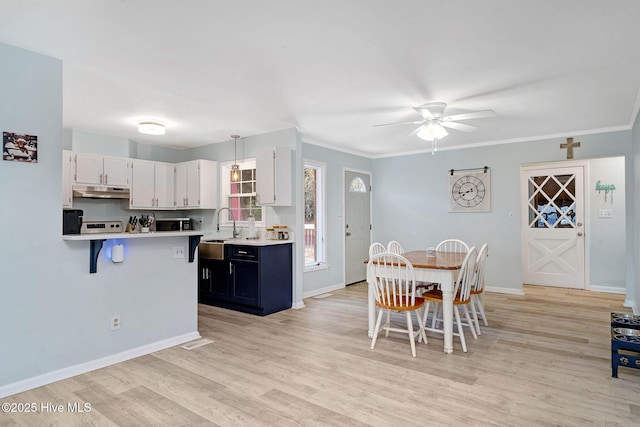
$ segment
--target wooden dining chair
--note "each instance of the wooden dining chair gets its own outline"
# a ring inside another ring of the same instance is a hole
[[[477,339],[476,329],[469,312],[469,308],[471,300],[470,294],[475,272],[475,266],[478,252],[476,248],[472,247],[467,253],[460,270],[454,286],[454,291],[453,312],[458,332],[453,331],[453,335],[459,337],[464,352],[467,352],[466,339],[465,341],[463,326],[467,325],[470,329],[474,338]],[[442,305],[443,299],[442,292],[439,288],[422,293],[421,297],[425,299],[425,306],[423,312],[423,324],[426,324],[430,306],[432,303]],[[430,328],[424,327],[428,331],[443,333],[444,331],[436,326],[443,323],[441,319],[437,319],[435,312],[432,320],[432,324]],[[465,324],[461,320],[459,308],[462,307],[465,318]]]
[[[418,335],[426,344],[427,340],[423,320],[420,311],[424,305],[424,299],[415,295],[415,276],[412,264],[401,255],[386,252],[372,256],[369,260],[367,266],[367,276],[370,288],[375,297],[375,303],[378,310],[377,319],[370,348],[374,350],[381,329],[385,330],[385,336],[389,337],[389,332],[397,332],[409,334],[412,356],[416,357],[415,339]],[[406,328],[402,329],[391,325],[391,312],[404,313],[406,318]],[[418,331],[413,329],[412,312],[415,312],[418,323]],[[385,325],[381,325],[384,313],[388,313]]]
[[[436,247],[436,252],[455,252],[466,253],[469,251],[469,247],[466,243],[461,240],[455,239],[447,239],[440,242]]]
[[[481,248],[478,254],[476,262],[476,270],[471,291],[471,305],[473,317],[478,336],[481,334],[479,320],[479,316],[482,318],[484,325],[488,327],[488,323],[484,308],[484,287],[485,265],[488,254],[488,244],[485,243]]]
[[[401,255],[405,253],[405,251],[402,245],[398,242],[394,240],[393,240],[388,243],[387,247],[387,251],[393,253]]]

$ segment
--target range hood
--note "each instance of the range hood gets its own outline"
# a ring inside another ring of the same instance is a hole
[[[76,198],[108,199],[129,199],[130,193],[129,188],[121,188],[102,186],[73,186],[73,197]]]

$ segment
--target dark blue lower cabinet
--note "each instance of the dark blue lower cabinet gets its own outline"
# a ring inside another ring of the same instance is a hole
[[[228,269],[228,262],[223,260],[203,259],[199,259],[199,289],[198,302],[205,304],[210,304],[216,300],[229,300]]]
[[[226,274],[226,278],[218,277],[217,282],[227,284],[224,292],[220,291],[208,294],[209,298],[202,298],[202,293],[199,299],[201,303],[224,307],[258,315],[265,315],[290,308],[292,303],[292,244],[280,244],[264,246],[225,245],[225,271],[219,275]]]

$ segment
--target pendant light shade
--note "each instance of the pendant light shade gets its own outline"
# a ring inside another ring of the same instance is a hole
[[[238,182],[240,179],[240,174],[239,165],[237,164],[237,160],[236,156],[237,152],[237,139],[241,136],[237,135],[230,135],[232,136],[230,137],[234,139],[234,163],[231,167],[231,181],[234,182]]]

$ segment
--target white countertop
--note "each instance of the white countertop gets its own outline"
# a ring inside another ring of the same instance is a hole
[[[63,235],[63,240],[83,241],[92,240],[121,239],[142,238],[171,237],[196,236],[201,236],[206,233],[202,231],[169,231],[165,232],[154,232],[144,233],[138,232],[126,233],[105,233],[87,234]]]
[[[209,238],[205,235],[201,240],[201,242],[214,241],[218,242],[222,239],[224,244],[230,244],[252,246],[266,246],[271,245],[290,244],[295,242],[291,239],[287,240],[277,240],[255,239],[229,239]]]

